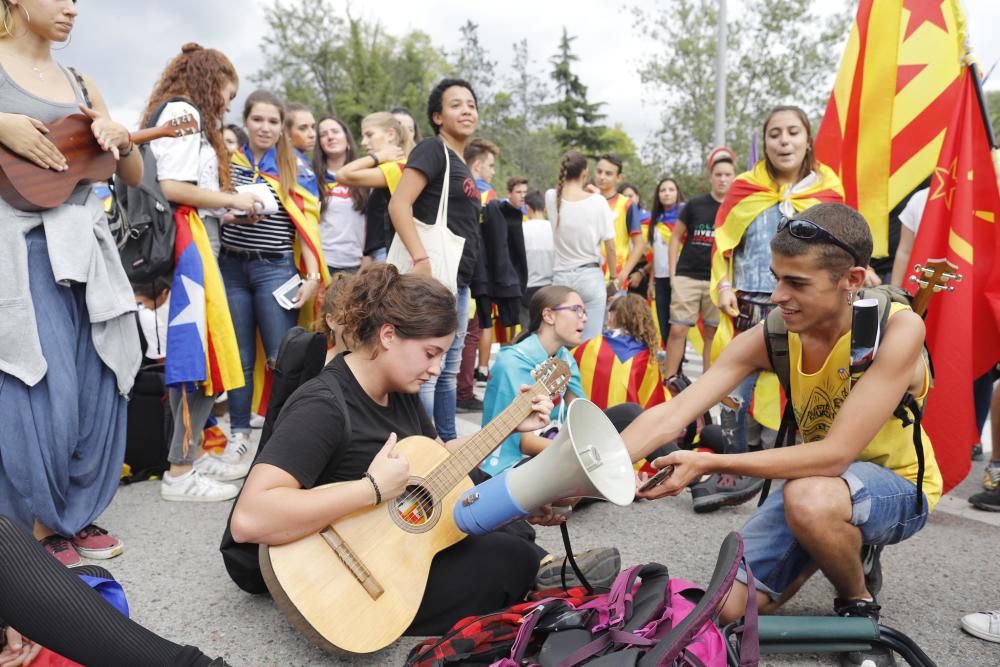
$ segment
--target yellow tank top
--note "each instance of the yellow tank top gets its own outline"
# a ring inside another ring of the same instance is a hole
[[[627,261],[630,253],[630,236],[627,225],[627,212],[632,200],[621,194],[618,194],[607,200],[614,216],[615,245],[616,261],[615,273],[621,270]]]
[[[802,372],[801,340],[797,334],[789,332],[788,337],[791,373],[790,381],[793,407],[803,441],[812,442],[825,438],[840,407],[846,399],[850,385],[849,365],[850,357],[850,332],[845,333],[838,341],[819,370],[811,374]],[[918,462],[913,442],[912,425],[904,427],[899,419],[892,416],[860,454],[857,460],[871,462],[889,469],[916,485],[918,470]],[[933,509],[941,497],[942,479],[929,437],[923,428],[921,432],[924,452],[924,475],[922,488],[927,497],[929,509]],[[922,405],[929,388],[930,378],[929,370],[925,368],[923,389],[917,399]],[[889,318],[909,307],[902,304],[892,303]]]

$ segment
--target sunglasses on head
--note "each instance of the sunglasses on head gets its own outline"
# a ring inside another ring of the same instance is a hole
[[[806,241],[816,241],[832,243],[846,252],[852,257],[855,266],[864,266],[854,249],[817,224],[807,219],[791,218],[783,217],[779,222],[776,232],[780,232],[787,228],[792,237]]]

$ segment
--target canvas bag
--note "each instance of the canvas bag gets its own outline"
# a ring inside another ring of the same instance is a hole
[[[450,160],[447,145],[441,139],[441,143],[445,156],[445,166],[442,189],[436,220],[430,225],[414,218],[415,227],[427,254],[433,276],[447,287],[455,295],[458,291],[458,271],[466,239],[453,233],[447,226],[447,204],[450,191]],[[396,233],[389,248],[386,261],[397,267],[401,273],[409,273],[413,268],[413,261],[400,236]]]

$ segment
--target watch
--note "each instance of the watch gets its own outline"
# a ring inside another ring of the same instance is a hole
[[[322,274],[319,272],[313,272],[309,273],[303,275],[302,277],[304,281],[322,281]]]

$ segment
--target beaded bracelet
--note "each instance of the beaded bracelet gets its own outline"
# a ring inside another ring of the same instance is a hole
[[[382,500],[380,490],[372,474],[366,471],[363,476],[369,480],[373,488],[375,495],[375,505],[381,504]]]

